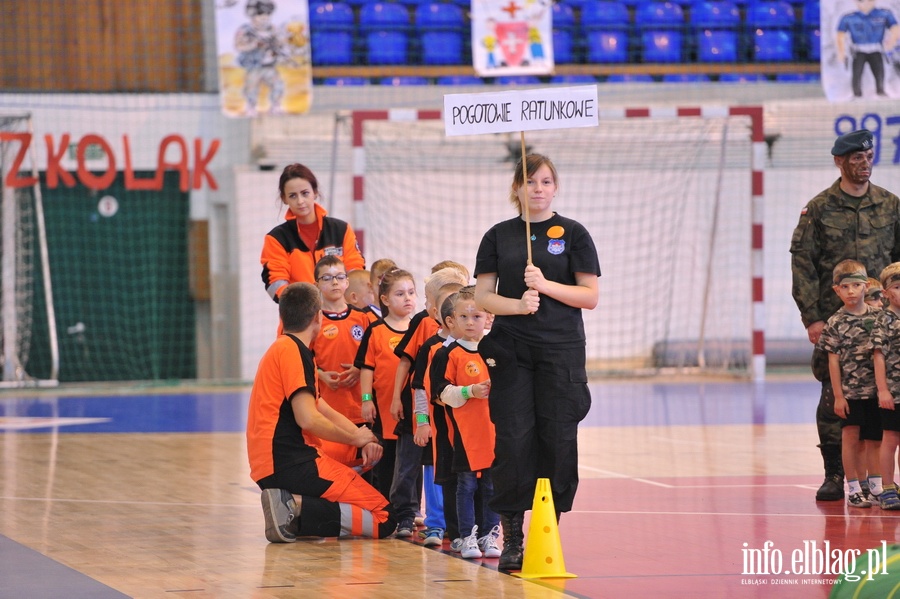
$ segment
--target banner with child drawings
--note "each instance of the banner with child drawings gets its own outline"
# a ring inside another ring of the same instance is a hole
[[[900,98],[900,0],[829,0],[821,2],[821,66],[822,82],[826,97],[833,102],[839,102],[866,99]]]
[[[540,75],[551,74],[554,69],[554,60],[552,38],[552,0],[472,0],[471,20],[473,65],[477,74],[483,77],[491,77],[505,75]]]
[[[263,114],[298,114],[308,112],[312,99],[312,75],[307,0],[217,0],[216,11],[217,52],[219,68],[220,96],[224,115],[232,117],[253,117]]]

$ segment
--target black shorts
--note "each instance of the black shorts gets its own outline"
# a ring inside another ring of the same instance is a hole
[[[859,440],[865,440],[882,441],[882,430],[880,410],[877,398],[873,397],[862,400],[848,400],[849,410],[849,416],[845,419],[841,419],[841,427],[852,426],[858,426],[860,429]]]
[[[887,410],[879,408],[880,417],[882,428],[883,430],[888,431],[900,432],[900,405],[895,404],[895,410]]]

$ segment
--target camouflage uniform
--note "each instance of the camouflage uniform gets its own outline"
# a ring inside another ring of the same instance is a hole
[[[841,373],[841,385],[845,399],[849,401],[871,399],[877,395],[874,371],[872,333],[875,327],[875,321],[881,310],[866,304],[866,314],[856,315],[849,312],[843,307],[830,317],[819,339],[818,349],[829,353],[838,354]]]
[[[895,404],[900,404],[900,316],[892,310],[885,308],[876,318],[875,327],[872,334],[872,347],[881,351],[885,360],[885,366],[888,389],[893,397]]]
[[[845,259],[854,259],[864,264],[870,276],[878,276],[885,266],[900,259],[900,198],[888,191],[869,182],[868,191],[856,206],[844,196],[839,177],[832,186],[818,194],[804,208],[791,240],[792,268],[792,295],[799,309],[804,328],[817,321],[826,321],[841,305],[841,300],[833,290],[832,271],[836,264]],[[813,355],[813,373],[823,383],[816,417],[820,444],[826,464],[826,476],[837,471],[843,479],[840,455],[841,440],[840,419],[834,412],[834,399],[828,373],[827,355],[817,349]]]

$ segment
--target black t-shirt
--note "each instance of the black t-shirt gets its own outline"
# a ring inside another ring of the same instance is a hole
[[[575,273],[601,274],[596,248],[586,228],[578,222],[555,213],[548,220],[531,224],[532,263],[540,269],[547,280],[569,285],[576,285]],[[497,273],[497,293],[505,297],[519,299],[525,292],[524,273],[527,262],[526,231],[525,221],[518,217],[494,225],[484,236],[478,250],[474,274]],[[579,346],[585,343],[584,327],[580,308],[574,308],[542,294],[540,306],[536,313],[531,315],[497,315],[491,330],[501,330],[514,337],[529,343],[565,346]]]

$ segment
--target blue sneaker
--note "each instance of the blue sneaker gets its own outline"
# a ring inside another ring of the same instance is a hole
[[[428,547],[441,546],[443,543],[444,530],[440,528],[432,528],[426,529],[425,533],[426,533],[425,537],[423,541],[423,545]]]

